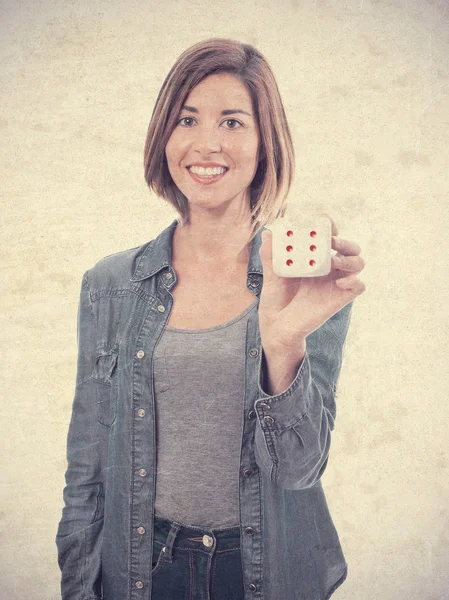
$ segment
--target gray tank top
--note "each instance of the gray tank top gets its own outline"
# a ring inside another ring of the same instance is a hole
[[[237,317],[227,323],[204,329],[188,330],[167,326],[155,349],[154,360],[154,375],[156,418],[157,460],[155,514],[160,517],[188,525],[205,526],[215,528],[239,526],[239,480],[240,458],[243,423],[246,328],[250,312],[256,310],[258,297],[255,301]]]

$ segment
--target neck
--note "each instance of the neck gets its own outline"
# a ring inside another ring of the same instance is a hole
[[[243,222],[227,219],[220,220],[209,218],[197,219],[190,217],[191,223],[182,227],[178,224],[175,229],[173,237],[173,259],[184,264],[202,264],[206,266],[216,265],[218,267],[224,264],[237,267],[243,265],[247,266],[251,250],[251,244],[249,240],[252,228],[250,219]]]

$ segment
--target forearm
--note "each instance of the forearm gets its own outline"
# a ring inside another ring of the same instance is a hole
[[[292,383],[300,367],[304,357],[306,349],[306,338],[299,344],[298,349],[295,355],[288,355],[280,350],[276,351],[272,349],[263,350],[263,363],[264,380],[263,391],[272,396],[280,393],[286,390]]]
[[[255,432],[255,456],[257,464],[272,481],[287,489],[304,489],[316,484],[326,468],[336,413],[336,388],[342,364],[344,344],[351,314],[351,305],[340,311],[317,330],[306,336],[307,343],[293,355],[270,348],[263,348],[259,371],[259,397],[255,404],[258,420]]]

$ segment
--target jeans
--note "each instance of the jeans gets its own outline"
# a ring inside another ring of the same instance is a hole
[[[187,525],[155,516],[154,531],[152,573],[152,600],[244,600],[244,589],[240,542],[240,530],[239,526],[216,529]]]

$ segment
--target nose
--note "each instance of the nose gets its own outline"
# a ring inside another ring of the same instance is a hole
[[[217,128],[213,126],[207,127],[203,127],[199,126],[195,128],[196,130],[196,134],[193,143],[193,149],[201,153],[217,152],[221,152],[221,145],[220,134]]]

